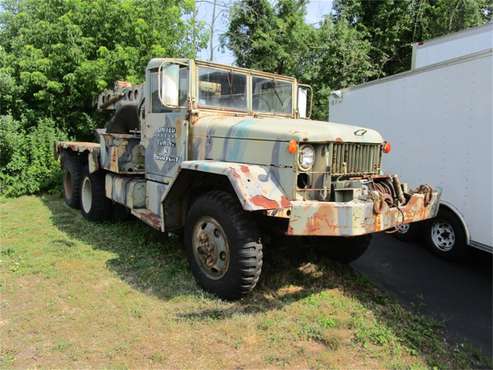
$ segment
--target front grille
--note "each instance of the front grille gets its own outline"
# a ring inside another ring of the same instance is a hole
[[[331,199],[332,185],[335,179],[343,175],[355,176],[364,175],[375,175],[380,174],[382,150],[380,144],[370,143],[327,143],[329,144],[314,145],[316,160],[311,170],[306,172],[299,171],[297,179],[296,187],[298,194],[302,196],[304,200],[315,200],[326,201]]]
[[[331,174],[334,175],[357,174],[375,174],[379,173],[381,164],[381,148],[380,144],[364,143],[332,143],[331,146],[332,159]]]

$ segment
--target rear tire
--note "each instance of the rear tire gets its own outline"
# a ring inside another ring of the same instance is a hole
[[[188,213],[185,228],[185,245],[192,272],[198,284],[205,290],[221,298],[230,300],[240,298],[250,292],[258,282],[262,266],[262,246],[259,233],[255,223],[247,213],[243,210],[235,197],[227,192],[219,191],[212,191],[199,197],[192,205]]]
[[[426,239],[429,250],[435,254],[446,259],[453,260],[459,260],[467,256],[469,249],[466,243],[466,234],[462,223],[456,214],[447,208],[441,206],[436,217],[428,221],[426,229]]]
[[[318,253],[325,257],[343,264],[348,264],[354,261],[363,255],[368,248],[372,237],[369,233],[368,235],[349,237],[317,237],[315,242]]]
[[[97,172],[90,174],[86,165],[83,171],[82,183],[81,184],[80,210],[83,217],[91,221],[101,221],[110,219],[112,214],[112,203],[105,195],[105,180],[104,173],[100,172]]]
[[[63,152],[62,157],[63,180],[64,196],[64,200],[67,205],[75,209],[79,208],[80,204],[81,185],[82,179],[82,164],[78,157],[67,152]]]

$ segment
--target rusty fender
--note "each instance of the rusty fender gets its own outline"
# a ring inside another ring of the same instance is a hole
[[[425,206],[425,194],[417,193],[413,194],[405,205],[397,207],[389,207],[386,203],[379,214],[375,214],[373,201],[356,200],[347,202],[293,201],[287,234],[292,235],[337,236],[357,236],[386,230],[403,223],[410,223],[424,220],[434,217],[438,211],[440,193],[433,190],[430,202]]]
[[[250,165],[237,163],[232,163],[209,160],[195,160],[181,162],[181,168],[190,170],[199,171],[227,176],[239,199],[244,209],[248,211],[269,210],[281,209],[290,207],[290,201],[285,195],[278,182],[273,177],[269,166]]]

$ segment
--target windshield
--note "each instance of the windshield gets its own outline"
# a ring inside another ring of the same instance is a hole
[[[245,111],[249,111],[247,95],[247,81],[249,77],[244,73],[236,72],[231,70],[200,66],[198,69],[198,101],[200,106]],[[292,82],[256,76],[251,76],[252,88],[251,105],[254,112],[292,115],[292,100],[293,86]]]
[[[252,98],[253,111],[260,112],[276,113],[291,114],[292,110],[292,83],[287,82],[253,76],[252,81],[253,100]]]
[[[247,75],[229,71],[206,67],[199,67],[199,104],[203,106],[226,108],[245,111],[247,110]]]

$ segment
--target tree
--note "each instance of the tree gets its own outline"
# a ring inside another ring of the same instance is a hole
[[[5,130],[15,130],[26,137],[41,130],[54,138],[66,135],[80,139],[91,137],[94,128],[99,124],[94,103],[96,96],[116,80],[128,80],[136,83],[143,79],[145,66],[152,57],[161,56],[193,57],[198,49],[204,46],[207,40],[203,31],[190,17],[194,9],[195,0],[0,0],[0,114]],[[23,142],[24,148],[29,148],[35,141],[28,139],[22,141],[19,136],[2,131],[0,142],[2,165],[0,172],[0,186],[3,192],[9,192],[13,195],[40,190],[43,183],[32,170],[32,176],[27,175],[34,151],[28,150],[19,151],[16,140]],[[26,167],[11,165],[14,159],[24,154]],[[20,178],[32,183],[23,187],[19,183]],[[51,158],[46,158],[46,163],[53,165]]]
[[[196,32],[184,16],[193,10],[194,1],[176,0],[92,0],[10,0],[2,2],[3,11],[0,16],[0,45],[3,49],[2,74],[10,81],[15,81],[15,99],[2,103],[1,114],[10,113],[18,120],[24,113],[34,125],[38,117],[47,117],[55,119],[58,127],[72,135],[85,134],[94,127],[94,99],[99,92],[119,78],[136,82],[142,79],[145,66],[152,56],[194,56],[197,48],[205,44],[202,36],[195,46],[190,42],[192,32]]]
[[[305,67],[304,73],[296,77],[313,86],[314,97],[313,119],[328,120],[328,100],[331,90],[343,88],[367,81],[377,76],[378,70],[370,58],[371,44],[364,39],[364,35],[355,29],[346,21],[334,22],[331,17],[326,17],[321,25],[315,32],[315,37],[308,46],[309,50],[302,63]]]
[[[294,75],[302,82],[311,84],[315,91],[313,118],[327,119],[328,96],[331,89],[345,87],[351,84],[360,83],[375,75],[375,69],[367,55],[371,48],[369,42],[364,40],[362,35],[345,20],[334,23],[330,17],[326,17],[319,28],[306,24],[304,20],[306,1],[294,0],[280,0],[274,6],[266,0],[240,0],[231,9],[229,28],[223,36],[223,44],[232,50],[236,57],[237,65],[282,74]]]
[[[313,28],[305,24],[304,20],[306,0],[279,0],[274,7],[268,0],[240,0],[232,6],[230,13],[230,21],[228,29],[222,36],[222,45],[232,50],[236,57],[237,64],[241,66],[284,74],[295,74],[300,72],[298,62],[307,51],[306,40],[313,38]]]
[[[311,84],[314,89],[314,118],[327,119],[327,99],[331,89],[342,88],[386,75],[408,70],[411,62],[411,43],[439,36],[466,28],[483,24],[491,20],[493,9],[493,0],[335,0],[333,10],[318,27],[306,24],[304,20],[306,0],[279,0],[273,5],[269,0],[238,0],[231,10],[229,28],[223,36],[223,45],[231,49],[235,55],[238,65],[273,72],[293,75],[303,82]]]
[[[358,0],[334,0],[334,17],[336,21],[344,19],[357,29],[365,34],[367,39],[372,45],[371,58],[378,65],[381,75],[393,74],[410,69],[411,53],[411,43],[429,39],[467,28],[484,24],[492,19],[493,2],[489,0],[378,0],[371,1]]]

